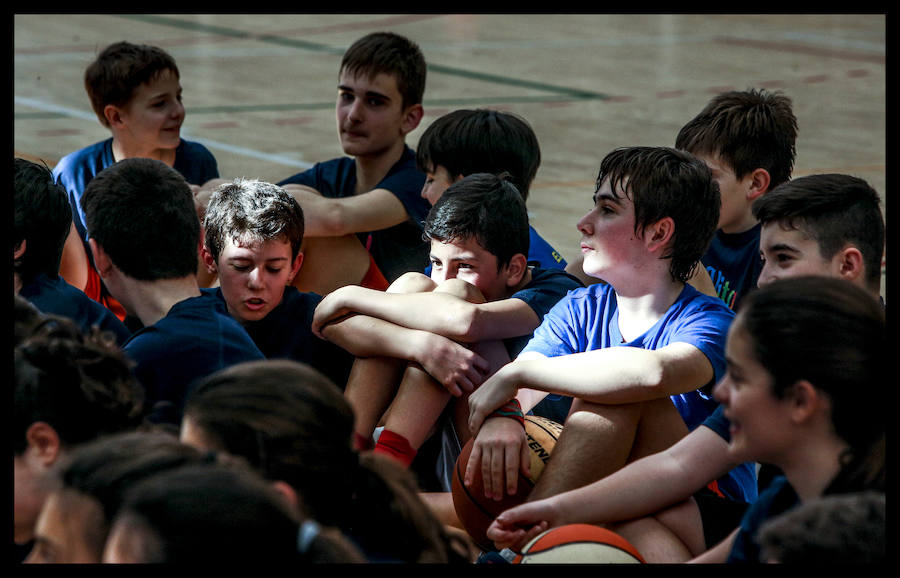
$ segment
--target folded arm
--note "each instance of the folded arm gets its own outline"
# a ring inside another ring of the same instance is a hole
[[[282,187],[295,198],[303,210],[305,223],[305,236],[315,237],[330,236],[343,236],[352,233],[381,230],[404,222],[409,218],[403,203],[388,189],[376,189],[359,195],[337,198],[324,197],[316,190],[303,185],[289,184]]]

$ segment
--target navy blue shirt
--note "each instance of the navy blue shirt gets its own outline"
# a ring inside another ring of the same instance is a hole
[[[266,357],[290,359],[308,364],[324,374],[343,390],[345,386],[355,358],[348,352],[334,343],[320,339],[310,330],[315,309],[323,297],[317,294],[300,292],[295,286],[286,286],[282,301],[262,319],[243,323],[243,327]],[[227,308],[220,287],[200,290],[212,294]]]
[[[732,548],[726,561],[728,563],[761,563],[766,561],[760,559],[761,548],[756,540],[756,535],[760,527],[764,522],[790,510],[801,503],[799,497],[784,476],[779,476],[774,479],[766,490],[760,494],[759,499],[749,507],[742,520]]]
[[[401,201],[409,217],[405,222],[382,230],[356,233],[360,240],[369,251],[379,269],[388,281],[392,282],[404,273],[411,271],[421,271],[427,266],[429,246],[422,238],[424,221],[430,209],[428,201],[420,196],[426,176],[416,167],[415,154],[407,145],[402,156],[391,168],[385,177],[375,188],[388,190]],[[326,198],[344,198],[354,196],[357,181],[355,159],[347,156],[315,164],[315,165],[276,184],[281,186],[288,184],[301,184],[315,189]]]
[[[97,174],[115,163],[112,147],[113,138],[110,138],[64,156],[53,169],[53,179],[67,191],[75,225],[82,240],[86,243],[88,236],[81,200],[85,189],[89,183]],[[201,185],[211,179],[219,177],[216,160],[210,152],[201,144],[182,139],[176,149],[173,168],[181,174],[188,183]],[[92,254],[88,251],[89,259]]]
[[[115,337],[116,343],[121,345],[130,338],[131,332],[110,310],[87,296],[84,292],[68,283],[61,277],[51,278],[44,274],[40,274],[29,283],[21,288],[19,295],[29,301],[41,312],[66,317],[72,320],[85,332],[89,332],[92,326],[97,326],[100,330],[111,332]]]
[[[125,353],[136,362],[135,375],[146,391],[146,407],[152,408],[151,421],[157,422],[180,423],[184,402],[191,386],[197,380],[224,368],[241,362],[264,359],[263,354],[240,324],[229,315],[223,304],[206,292],[199,296],[186,299],[175,304],[164,318],[136,332],[123,346]],[[154,408],[159,401],[168,403]]]
[[[718,229],[706,253],[701,260],[708,272],[719,297],[734,311],[743,297],[750,292],[757,288],[757,282],[763,266],[759,245],[762,225],[758,224],[743,233],[728,234]]]

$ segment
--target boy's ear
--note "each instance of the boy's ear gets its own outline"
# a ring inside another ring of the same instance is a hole
[[[18,260],[24,255],[26,251],[27,239],[23,239],[14,249],[14,260]]]
[[[120,108],[112,104],[108,104],[103,108],[103,113],[110,127],[117,127],[123,125],[122,112]]]
[[[301,506],[299,497],[296,491],[287,483],[280,480],[276,480],[271,483],[272,487],[286,500],[291,507],[297,509]]]
[[[88,239],[89,246],[93,255],[94,263],[98,273],[101,277],[105,277],[109,275],[113,264],[112,261],[106,253],[102,246],[98,244],[94,238]]]
[[[670,217],[664,217],[644,229],[644,239],[649,251],[653,252],[665,248],[671,240],[674,234],[675,225],[674,220]]]
[[[769,186],[771,182],[771,177],[767,170],[762,168],[757,168],[749,175],[750,183],[750,187],[747,194],[748,201],[752,202],[769,190]]]
[[[39,421],[31,424],[27,429],[25,435],[28,446],[32,451],[34,455],[43,466],[48,467],[54,464],[60,456],[62,444],[58,434],[55,429],[46,422]]]
[[[200,255],[207,270],[211,274],[217,274],[217,264],[215,259],[212,254],[204,243],[200,246]]]
[[[838,269],[838,273],[840,277],[846,280],[854,281],[864,278],[865,268],[863,257],[860,250],[856,247],[851,245],[846,247],[837,253],[837,254],[832,260]]]
[[[291,266],[291,270],[288,279],[288,284],[291,284],[301,268],[304,257],[303,251],[299,251],[293,262]]]
[[[507,277],[506,282],[507,286],[512,287],[518,285],[521,281],[527,269],[527,258],[522,253],[516,253],[511,259],[507,266]]]
[[[404,135],[408,134],[417,128],[421,121],[424,115],[424,107],[420,104],[410,105],[404,112],[401,125],[401,129]]]

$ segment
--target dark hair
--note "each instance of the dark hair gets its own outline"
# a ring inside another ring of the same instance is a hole
[[[44,317],[44,314],[40,311],[29,301],[18,294],[14,296],[14,345],[18,345],[27,338],[38,325]]]
[[[111,522],[121,506],[127,491],[137,482],[159,472],[200,461],[205,458],[198,450],[180,442],[171,434],[156,432],[129,432],[105,437],[81,445],[61,461],[56,470],[56,475],[60,484],[58,490],[61,501],[61,507],[65,507],[67,497],[74,494],[88,496],[99,504],[103,517],[84,526],[89,544],[93,546],[99,561]]]
[[[782,184],[758,198],[752,205],[753,215],[763,224],[774,222],[785,228],[798,229],[817,242],[822,258],[829,259],[851,243],[862,252],[866,273],[865,283],[872,288],[880,288],[881,264],[885,240],[885,227],[878,193],[864,180],[853,176],[841,174],[816,174],[797,178]]]
[[[509,263],[515,254],[527,255],[530,241],[528,217],[524,199],[513,185],[505,179],[505,174],[476,173],[467,176],[451,185],[430,210],[424,223],[423,238],[447,243],[474,238],[480,246],[497,257],[498,270]]]
[[[787,396],[799,379],[808,381],[831,399],[831,417],[836,435],[849,444],[849,451],[842,458],[843,471],[832,484],[832,491],[858,484],[870,487],[883,483],[885,415],[884,405],[871,401],[882,396],[889,386],[886,369],[887,351],[884,308],[869,292],[844,280],[821,275],[785,279],[765,285],[747,295],[740,306],[734,323],[746,331],[752,341],[756,360],[771,374],[773,395],[779,398]]]
[[[711,99],[701,112],[681,128],[676,138],[675,147],[698,155],[717,155],[729,165],[739,180],[759,167],[765,169],[770,175],[770,189],[790,179],[796,153],[795,146],[798,129],[797,120],[793,113],[791,99],[779,92],[769,92],[763,89],[749,89],[744,91],[731,91],[720,94]]]
[[[370,79],[382,73],[394,77],[403,100],[402,104],[403,108],[422,103],[425,87],[427,70],[424,56],[416,43],[401,35],[389,32],[374,32],[355,41],[344,53],[338,74],[348,73],[352,76],[367,75]]]
[[[72,220],[72,214],[66,191],[54,181],[50,170],[45,166],[20,158],[14,158],[15,173],[13,207],[14,216],[13,227],[13,245],[14,249],[26,241],[25,254],[14,261],[14,269],[25,286],[41,273],[51,278],[57,278],[66,239],[70,231]]]
[[[218,449],[242,457],[267,479],[284,481],[297,491],[306,514],[324,525],[336,526],[353,536],[365,551],[381,553],[410,562],[447,562],[449,555],[443,528],[420,498],[414,476],[387,458],[371,454],[360,455],[352,447],[353,413],[339,388],[311,366],[294,361],[274,359],[241,363],[222,370],[202,380],[191,393],[185,405],[185,418],[191,420]]]
[[[620,189],[633,202],[635,217],[634,233],[642,236],[644,228],[667,217],[674,220],[674,233],[668,252],[661,257],[671,259],[669,270],[673,280],[687,282],[711,242],[717,227],[721,202],[718,187],[709,168],[692,154],[667,147],[623,147],[611,151],[601,163],[596,182],[598,190],[604,181],[608,181],[612,194],[618,197]]]
[[[420,137],[417,147],[417,162],[420,169],[426,172],[440,166],[444,167],[452,177],[465,176],[476,173],[509,173],[509,180],[527,201],[530,188],[541,161],[540,149],[536,134],[524,119],[512,113],[483,109],[471,110],[456,110],[440,117],[430,124]]]
[[[110,104],[122,108],[129,103],[138,87],[157,78],[165,72],[172,72],[176,77],[180,77],[174,58],[162,49],[157,47],[121,41],[108,45],[87,68],[84,75],[84,84],[93,109],[103,126],[110,126],[104,114],[104,108]]]
[[[296,258],[300,250],[304,233],[304,215],[300,206],[294,198],[277,185],[257,180],[236,179],[231,183],[223,184],[213,191],[207,206],[204,222],[206,246],[216,261],[229,240],[235,241],[239,239],[265,241],[280,240],[290,243],[292,258]]]
[[[757,539],[761,547],[761,560],[774,560],[779,563],[824,564],[868,564],[885,562],[886,552],[886,501],[884,492],[869,491],[842,495],[833,495],[816,498],[770,520],[760,527]]]
[[[177,278],[195,274],[197,269],[200,225],[191,189],[181,174],[161,161],[145,158],[127,158],[103,170],[92,179],[84,191],[82,203],[90,236],[106,251],[116,267],[132,278],[143,281]]]
[[[363,558],[348,542],[332,533],[315,535],[309,544],[301,543],[299,520],[286,501],[270,484],[249,469],[208,463],[202,464],[195,463],[168,470],[140,481],[129,491],[119,514],[113,524],[116,529],[128,532],[127,545],[136,561],[147,563],[184,563],[189,562],[242,563],[264,561],[274,564],[305,562],[363,562]]]
[[[13,419],[15,424],[14,452],[18,455],[25,451],[27,444],[25,436],[28,428],[35,422],[45,422],[55,429],[63,445],[74,445],[108,434],[134,429],[142,424],[144,391],[131,373],[131,363],[109,335],[96,331],[86,335],[70,319],[46,315],[14,349],[15,378]]]

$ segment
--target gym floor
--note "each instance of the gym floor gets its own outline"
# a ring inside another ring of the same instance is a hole
[[[181,136],[204,143],[216,156],[222,176],[280,180],[318,162],[341,155],[335,127],[334,106],[340,57],[353,40],[369,32],[390,29],[418,42],[429,66],[423,123],[407,139],[413,148],[425,127],[436,118],[456,108],[494,108],[518,113],[531,123],[540,140],[543,159],[528,202],[533,224],[568,260],[577,256],[579,237],[574,224],[589,207],[599,161],[614,147],[640,145],[673,146],[678,129],[720,91],[755,87],[781,91],[792,98],[799,126],[794,176],[836,171],[862,177],[886,197],[886,16],[882,14],[427,14],[153,14],[14,14],[14,153],[45,160],[50,167],[63,155],[109,136],[92,112],[83,87],[83,70],[105,45],[120,40],[158,45],[172,54],[179,65],[187,115]]]

